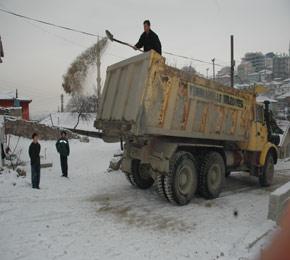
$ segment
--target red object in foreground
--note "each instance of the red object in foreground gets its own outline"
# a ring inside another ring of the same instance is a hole
[[[16,98],[14,94],[9,93],[1,94],[0,92],[0,107],[10,108],[13,107],[21,107],[22,109],[22,119],[29,120],[29,104],[30,104],[32,100],[27,98],[20,97]]]
[[[290,260],[290,201],[287,208],[284,213],[280,223],[280,228],[281,228],[278,232],[274,237],[273,240],[269,246],[264,250],[263,251],[260,258],[262,260]]]

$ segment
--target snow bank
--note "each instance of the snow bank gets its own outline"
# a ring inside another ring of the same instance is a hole
[[[270,194],[269,203],[268,218],[277,222],[278,224],[279,222],[281,217],[286,207],[290,201],[290,182],[287,183],[280,187]]]
[[[280,138],[279,146],[282,146],[289,132],[290,124],[290,122],[288,120],[275,120],[277,121],[277,125],[283,130],[283,134],[279,134]]]

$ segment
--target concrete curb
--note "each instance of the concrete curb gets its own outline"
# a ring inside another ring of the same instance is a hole
[[[280,187],[270,194],[269,200],[268,215],[268,219],[270,219],[274,221],[278,224],[279,224],[280,219],[286,207],[288,202],[290,202],[290,182],[287,183]]]

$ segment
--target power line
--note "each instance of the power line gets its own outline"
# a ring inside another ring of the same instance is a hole
[[[42,32],[47,33],[65,42],[78,47],[84,49],[88,48],[87,47],[87,46],[82,45],[71,40],[65,37],[59,35],[43,28],[40,26],[33,23],[29,21],[25,21],[29,24],[37,28],[42,31]],[[115,54],[108,52],[106,52],[102,55],[108,55],[113,57],[122,58],[120,59],[125,59],[125,57],[122,57]]]
[[[202,60],[189,57],[173,53],[169,52],[162,52],[165,54],[173,56],[178,57],[185,59],[189,59],[190,60],[195,61],[206,64],[212,65],[212,63],[207,61]],[[224,67],[223,65],[217,64],[215,63],[216,66]]]
[[[67,43],[71,43],[69,44],[77,46],[81,48],[85,48],[85,47],[79,44],[64,37],[52,32],[49,30],[42,28],[41,26],[29,21],[26,21],[27,23],[36,28],[37,28],[43,32],[51,35],[61,40],[66,42]]]
[[[42,20],[37,19],[27,16],[20,14],[7,10],[0,8],[0,11],[5,13],[19,17],[25,19],[33,21],[44,24],[55,27],[62,29],[71,31],[87,35],[95,37],[104,37],[93,33],[92,33],[80,30],[65,26],[59,25],[49,22]]]
[[[83,34],[96,37],[104,37],[97,34],[94,34],[89,32],[83,31],[69,27],[60,25],[42,20],[37,19],[24,15],[17,13],[4,9],[0,8],[0,11],[11,15],[19,17],[25,19],[40,23],[51,26],[66,30],[67,30]],[[211,62],[193,58],[182,55],[177,54],[169,52],[162,52],[165,54],[177,57],[194,61],[210,65],[212,64]],[[219,64],[215,64],[215,65],[220,67],[224,67],[223,65]]]
[[[77,46],[81,48],[86,48],[86,47],[68,39],[64,37],[51,32],[39,26],[28,21],[27,21],[30,25],[34,26],[44,32],[52,35],[53,36],[73,45]],[[26,18],[27,17],[27,19],[37,22],[43,22],[40,20],[34,19],[29,17],[5,10],[0,8],[0,11],[7,12],[10,14],[12,14],[18,16],[22,18]],[[109,55],[110,56],[124,59],[126,57],[122,57],[115,54],[106,52],[105,55]],[[74,29],[70,29],[76,32],[79,32],[84,33],[91,36],[98,36],[97,34],[93,34],[76,30]],[[45,22],[43,21],[44,24],[46,24],[54,26],[52,23]],[[56,27],[64,29],[67,27],[55,25],[57,26]]]

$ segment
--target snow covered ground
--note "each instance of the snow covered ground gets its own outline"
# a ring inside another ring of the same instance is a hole
[[[81,143],[77,140],[71,141],[71,154],[69,158],[69,179],[61,178],[59,160],[53,141],[41,141],[43,155],[45,150],[49,161],[53,161],[53,168],[42,169],[41,176],[40,190],[33,190],[30,186],[30,168],[26,167],[29,175],[25,178],[17,177],[14,171],[6,171],[0,175],[0,260],[21,259],[33,260],[48,259],[210,259],[250,259],[257,255],[263,244],[268,240],[275,229],[275,223],[267,219],[268,196],[272,189],[260,189],[255,178],[246,177],[239,172],[228,178],[226,187],[220,198],[209,201],[199,198],[194,199],[189,205],[181,207],[174,206],[161,200],[153,189],[145,191],[131,187],[121,172],[108,173],[106,169],[113,154],[119,150],[119,144],[107,144],[98,139],[90,139],[90,143]],[[290,179],[286,167],[283,166],[282,174],[276,176],[275,188]],[[30,140],[21,138],[17,149],[22,151],[22,158],[27,161],[28,157],[26,153]],[[18,141],[14,136],[12,146]]]
[[[76,124],[78,119],[78,115],[77,113],[65,112],[59,113],[61,112],[56,112],[49,115],[39,123],[44,124],[50,126],[55,126],[63,128],[69,128],[73,129]],[[96,114],[94,113],[87,113],[86,115],[86,119],[80,118],[79,125],[78,123],[77,129],[91,131],[96,131],[96,129],[94,126],[94,121],[96,118]]]

